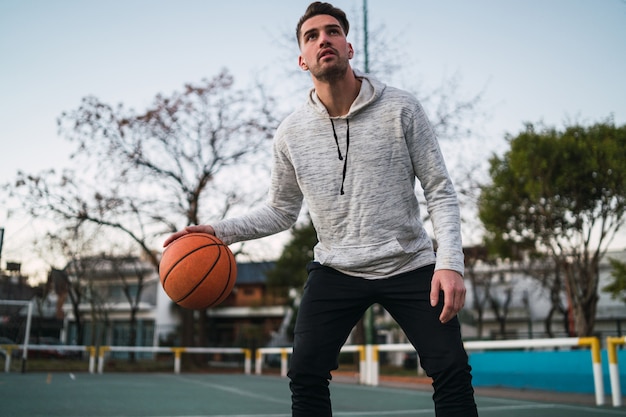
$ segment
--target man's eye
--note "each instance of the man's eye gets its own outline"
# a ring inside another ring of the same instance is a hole
[[[310,34],[306,36],[305,40],[307,41],[314,40],[316,36],[315,34]]]

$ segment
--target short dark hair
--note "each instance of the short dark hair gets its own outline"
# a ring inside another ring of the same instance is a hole
[[[305,21],[317,15],[329,15],[337,19],[346,36],[349,30],[349,23],[345,12],[329,3],[319,2],[314,2],[309,5],[304,14],[299,21],[296,28],[296,35],[299,46],[300,44],[300,36],[301,28]]]

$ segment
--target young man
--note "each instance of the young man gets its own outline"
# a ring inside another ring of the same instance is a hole
[[[464,270],[458,202],[434,133],[419,103],[408,93],[385,85],[370,76],[353,71],[349,62],[355,52],[346,38],[350,26],[344,12],[327,3],[314,2],[310,5],[297,25],[297,37],[300,48],[299,67],[311,73],[313,86],[306,103],[283,121],[275,134],[272,179],[266,205],[242,217],[227,219],[211,225],[191,226],[169,237],[164,245],[189,232],[213,233],[227,244],[262,237],[288,229],[296,220],[305,199],[320,242],[314,249],[315,259],[307,267],[309,277],[305,285],[295,328],[294,349],[289,372],[293,416],[323,417],[332,415],[329,388],[332,370],[337,369],[339,352],[352,329],[370,305],[377,303],[383,306],[400,325],[420,356],[422,366],[433,379],[435,411],[438,417],[477,416],[467,355],[463,347],[457,313],[463,306],[466,292],[462,276]],[[423,187],[438,244],[436,257],[431,241],[422,224],[418,202],[414,190],[417,178]]]

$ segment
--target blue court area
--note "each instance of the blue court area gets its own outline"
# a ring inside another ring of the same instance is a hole
[[[264,376],[237,374],[213,374],[115,373],[97,374],[64,372],[60,373],[9,373],[0,375],[0,415],[9,417],[79,417],[290,417],[290,396],[287,379],[276,376]],[[367,386],[335,381],[331,386],[335,417],[435,416],[430,392],[408,387]],[[478,395],[479,414],[483,417],[499,416],[516,417],[595,417],[626,416],[626,408],[614,408],[610,406],[577,405],[560,402],[526,400]]]

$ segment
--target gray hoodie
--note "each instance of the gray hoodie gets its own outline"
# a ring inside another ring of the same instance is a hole
[[[350,275],[372,279],[383,278],[435,263],[435,269],[451,269],[463,274],[464,269],[458,201],[432,128],[419,102],[409,93],[383,84],[370,76],[354,72],[362,81],[360,93],[345,116],[331,118],[315,92],[311,90],[307,102],[284,120],[278,128],[274,139],[273,166],[270,190],[265,205],[241,217],[229,219],[213,224],[217,236],[227,244],[258,238],[289,229],[297,220],[304,198],[319,239],[314,251],[316,261]],[[416,178],[423,187],[438,246],[436,257],[430,239],[422,224],[419,205],[415,193]]]

